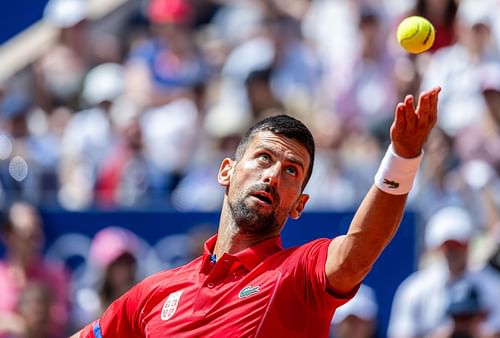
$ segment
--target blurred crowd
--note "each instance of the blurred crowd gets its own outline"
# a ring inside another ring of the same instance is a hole
[[[489,189],[498,206],[498,174],[500,170],[499,112],[500,72],[498,48],[500,40],[500,6],[498,1],[443,0],[393,1],[371,0],[296,0],[290,3],[278,0],[238,1],[210,0],[151,0],[134,2],[135,6],[107,29],[93,30],[95,23],[90,19],[87,0],[50,0],[45,10],[43,19],[59,31],[57,43],[19,75],[2,84],[0,94],[0,201],[4,203],[21,198],[38,205],[77,210],[92,208],[170,208],[183,211],[219,209],[223,193],[215,179],[221,157],[231,156],[242,132],[254,121],[282,111],[304,120],[313,131],[317,142],[318,154],[313,177],[307,189],[311,196],[309,210],[342,210],[355,208],[372,182],[372,176],[389,141],[389,129],[396,103],[405,96],[436,85],[442,86],[439,126],[429,141],[425,162],[411,198],[411,206],[426,219],[439,208],[450,204],[466,206],[476,215],[486,215],[478,197]],[[412,14],[426,16],[437,27],[436,41],[431,51],[417,56],[407,54],[395,41],[395,27],[402,18]]]
[[[491,319],[490,334],[500,321],[485,314],[495,312],[479,300],[500,298],[500,69],[500,0],[153,0],[133,1],[131,8],[101,30],[95,30],[87,0],[49,0],[42,19],[59,31],[56,44],[19,74],[0,85],[0,205],[5,208],[20,199],[27,202],[9,210],[9,216],[27,224],[37,224],[33,206],[74,210],[130,208],[188,211],[218,211],[224,194],[216,179],[220,160],[232,155],[242,133],[252,122],[283,111],[304,121],[314,133],[317,149],[314,171],[306,192],[312,195],[306,210],[354,210],[372,183],[377,166],[389,142],[389,130],[396,103],[407,95],[441,85],[438,125],[429,139],[419,175],[409,200],[409,208],[416,212],[419,222],[418,241],[422,271],[402,285],[395,298],[396,313],[407,318],[391,318],[390,337],[425,337],[439,327],[442,338],[460,324],[451,320],[443,330],[443,318],[455,319],[456,310],[444,295],[458,293],[478,308],[477,322]],[[0,327],[21,322],[24,311],[37,311],[24,317],[37,322],[16,327],[9,332],[24,332],[24,337],[35,337],[28,325],[47,325],[33,332],[56,332],[71,316],[57,315],[53,321],[41,317],[50,308],[50,313],[72,313],[64,310],[74,300],[65,289],[69,281],[48,282],[63,275],[25,258],[39,247],[40,229],[23,229],[19,239],[14,239],[15,222],[8,222],[3,234],[15,260],[0,266],[0,310],[16,313],[14,320],[0,321]],[[133,283],[134,256],[121,254],[116,264],[100,283],[100,288],[79,298],[96,301],[79,309],[79,318],[89,319]],[[436,40],[430,52],[411,56],[396,44],[395,30],[401,19],[412,14],[427,17],[436,28]],[[472,275],[499,277],[495,284],[475,276],[492,288],[456,282],[470,270]],[[360,337],[374,337],[376,306],[369,310],[364,304],[361,319],[371,321]],[[431,234],[436,218],[447,230]],[[430,312],[425,299],[432,299],[439,303]],[[345,329],[338,328],[336,337],[356,337],[352,334],[341,335]],[[25,245],[33,240],[33,248],[15,249]],[[53,292],[46,286],[62,285]],[[5,298],[3,291],[15,290]],[[487,288],[487,296],[477,296]]]

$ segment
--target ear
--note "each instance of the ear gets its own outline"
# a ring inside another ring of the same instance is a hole
[[[222,162],[219,170],[218,177],[218,183],[225,187],[229,186],[230,181],[233,171],[236,162],[233,160],[229,158],[225,158]]]
[[[291,210],[289,216],[293,219],[299,219],[304,209],[306,204],[309,199],[309,195],[305,194],[301,194],[295,203]]]

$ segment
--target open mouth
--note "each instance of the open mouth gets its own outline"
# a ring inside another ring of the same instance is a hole
[[[272,204],[272,200],[271,196],[267,193],[263,192],[255,192],[257,193],[250,194],[254,197],[267,204]]]

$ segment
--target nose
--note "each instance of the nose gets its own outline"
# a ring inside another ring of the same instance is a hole
[[[280,179],[281,164],[278,161],[271,166],[267,168],[266,169],[263,175],[263,182],[272,186],[276,188],[278,186]]]

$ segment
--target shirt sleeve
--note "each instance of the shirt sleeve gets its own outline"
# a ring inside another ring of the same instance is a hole
[[[83,329],[80,334],[80,338],[103,338],[128,337],[141,337],[140,317],[142,306],[144,300],[145,284],[145,280],[135,286],[111,304],[105,311],[99,320],[92,322]]]
[[[292,273],[297,284],[298,289],[302,294],[305,290],[306,302],[322,307],[326,309],[336,308],[342,305],[352,298],[356,293],[359,287],[355,287],[351,294],[341,297],[336,296],[329,292],[330,286],[326,274],[325,268],[328,250],[331,239],[322,238],[303,245],[298,248],[291,257],[292,261]]]

